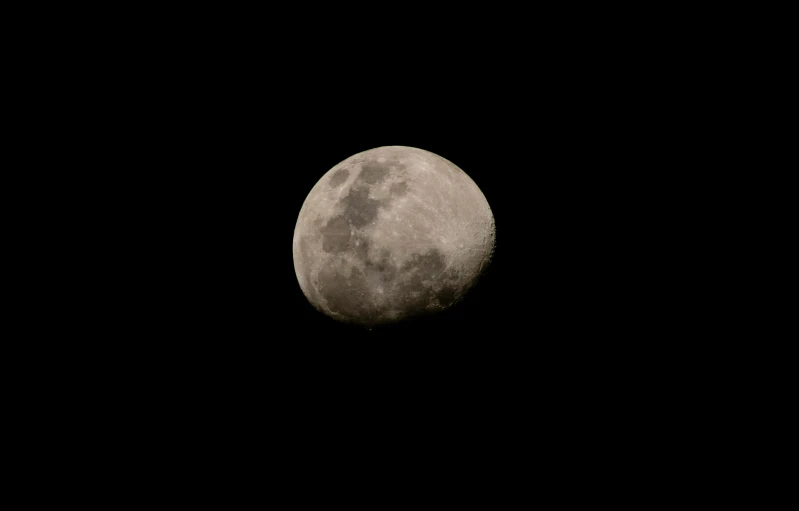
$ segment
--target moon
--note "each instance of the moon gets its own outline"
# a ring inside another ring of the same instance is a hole
[[[387,146],[371,149],[351,156],[330,169],[314,186],[303,203],[294,229],[293,256],[296,275],[304,295],[316,309],[338,321],[369,327],[395,323],[445,310],[460,301],[479,279],[490,263],[495,248],[495,221],[487,200],[472,179],[451,161],[428,151],[404,146]]]

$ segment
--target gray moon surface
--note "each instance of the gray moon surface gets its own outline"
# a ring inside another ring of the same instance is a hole
[[[460,301],[473,286],[490,263],[495,248],[495,224],[493,214],[483,193],[467,174],[447,159],[422,149],[400,146],[385,146],[355,154],[330,169],[314,186],[303,203],[294,229],[293,256],[296,275],[303,293],[315,308],[336,320],[368,327],[396,322],[441,311]]]

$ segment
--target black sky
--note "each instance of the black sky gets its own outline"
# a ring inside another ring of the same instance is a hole
[[[711,138],[709,102],[725,84],[702,84],[702,73],[725,49],[726,39],[714,37],[705,53],[697,53],[682,19],[701,24],[693,11],[670,18],[660,5],[651,13],[605,6],[459,6],[440,10],[392,4],[384,14],[375,3],[350,15],[345,6],[285,5],[223,5],[218,3],[77,14],[85,28],[44,9],[33,21],[52,15],[62,30],[29,65],[46,72],[35,79],[39,98],[8,97],[11,105],[49,110],[27,116],[60,143],[43,139],[31,156],[54,155],[54,168],[40,168],[33,157],[22,170],[65,201],[46,213],[60,238],[35,231],[30,236],[49,240],[40,264],[56,278],[53,286],[28,286],[54,309],[34,308],[21,343],[32,349],[31,370],[10,377],[12,396],[23,395],[22,425],[42,428],[31,444],[70,446],[76,454],[45,453],[86,480],[81,462],[134,486],[116,496],[140,495],[143,488],[175,488],[183,498],[219,488],[226,502],[252,487],[258,500],[318,495],[328,502],[337,495],[315,481],[347,477],[336,489],[359,497],[374,486],[368,476],[404,485],[381,493],[385,501],[425,483],[468,498],[483,490],[492,505],[514,488],[540,503],[540,488],[556,488],[558,502],[579,493],[595,501],[604,496],[581,481],[612,478],[601,490],[642,488],[635,478],[665,482],[651,496],[671,495],[690,469],[709,472],[700,459],[737,418],[713,427],[701,420],[726,393],[736,404],[742,393],[726,391],[729,380],[714,374],[728,341],[707,318],[718,261],[701,249],[728,212],[716,209],[698,224],[692,206],[722,193],[705,171],[717,167],[712,151],[699,160],[690,153]],[[301,292],[293,267],[292,237],[301,205],[316,181],[337,163],[356,153],[387,144],[422,148],[453,161],[480,186],[496,218],[496,252],[488,272],[462,303],[441,316],[372,332],[335,322],[315,310]],[[13,225],[39,204],[11,210]],[[17,54],[39,35],[15,39]],[[39,269],[8,267],[26,280]],[[41,399],[24,396],[28,387],[42,386]],[[719,108],[732,119],[737,98]],[[729,371],[748,375],[746,365],[726,365]],[[665,466],[665,478],[648,470],[648,465]],[[230,491],[218,484],[225,476],[236,482]],[[103,454],[96,461],[87,455],[90,444]],[[114,469],[119,464],[135,471],[131,478]],[[725,23],[714,13],[707,27]],[[722,442],[726,458],[738,453]],[[448,476],[459,486],[439,485]],[[28,410],[46,412],[39,421]]]
[[[582,39],[515,32],[486,45],[477,37],[450,38],[428,45],[366,48],[364,40],[352,45],[296,45],[271,33],[246,26],[198,36],[136,52],[138,65],[125,68],[108,117],[125,121],[125,136],[113,136],[109,148],[122,161],[132,204],[127,221],[142,242],[127,244],[132,305],[122,315],[131,334],[151,338],[152,349],[175,363],[186,356],[222,371],[256,371],[262,361],[296,368],[307,360],[321,368],[341,364],[401,364],[428,359],[441,366],[457,362],[491,372],[512,374],[531,362],[548,371],[578,366],[590,372],[617,365],[649,339],[648,354],[661,351],[663,340],[675,331],[669,318],[686,312],[666,298],[672,248],[655,235],[668,212],[655,206],[675,179],[685,179],[668,152],[676,137],[667,121],[675,106],[673,96],[664,92],[650,63],[653,50],[607,40],[599,46],[589,34]],[[297,284],[292,257],[293,230],[302,202],[316,181],[334,165],[355,153],[383,145],[405,145],[429,150],[454,162],[475,180],[493,209],[497,228],[495,257],[487,274],[462,304],[440,317],[373,332],[337,323],[311,308]]]

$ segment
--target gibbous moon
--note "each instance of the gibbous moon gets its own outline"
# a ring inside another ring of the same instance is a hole
[[[300,210],[293,236],[293,260],[300,287],[311,304],[320,311],[339,321],[372,327],[444,310],[462,299],[490,263],[495,243],[495,223],[489,204],[479,188],[466,173],[445,158],[421,149],[399,146],[385,146],[355,154],[332,168],[313,187]]]

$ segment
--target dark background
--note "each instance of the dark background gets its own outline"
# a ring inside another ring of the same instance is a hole
[[[562,69],[565,52],[558,59],[519,55],[512,62],[393,59],[383,56],[326,66],[316,61],[300,61],[301,71],[264,60],[259,52],[207,57],[189,68],[168,66],[155,83],[131,96],[130,188],[139,193],[129,204],[130,228],[139,231],[124,247],[124,301],[110,323],[113,342],[105,345],[109,373],[125,368],[128,390],[113,399],[139,399],[148,416],[169,417],[174,439],[194,438],[196,428],[248,451],[288,442],[299,453],[347,457],[346,446],[373,442],[390,452],[413,448],[414,441],[439,446],[450,460],[466,460],[516,449],[607,448],[606,435],[635,436],[652,420],[663,424],[662,402],[694,362],[671,317],[685,314],[666,291],[671,267],[663,259],[670,246],[660,237],[659,183],[672,178],[659,124],[664,106],[642,86],[628,91],[629,67],[600,67],[615,78],[606,86],[589,64]],[[496,252],[488,272],[461,304],[439,317],[371,331],[338,323],[315,310],[301,292],[293,267],[292,240],[297,216],[310,189],[329,169],[352,154],[383,145],[406,145],[433,151],[460,166],[484,192],[496,219]]]
[[[312,362],[327,370],[340,364],[395,370],[430,359],[430,367],[447,368],[456,360],[503,378],[530,364],[600,375],[606,366],[644,371],[668,349],[658,340],[674,332],[669,317],[686,312],[667,298],[666,286],[680,253],[674,253],[662,224],[678,211],[680,201],[660,208],[674,183],[683,179],[671,148],[686,142],[672,124],[680,109],[679,86],[665,73],[659,44],[632,45],[629,38],[573,29],[512,32],[489,44],[460,32],[414,45],[406,41],[371,49],[365,41],[294,43],[247,24],[211,32],[189,27],[156,45],[119,50],[101,93],[110,100],[103,116],[125,129],[104,135],[122,168],[127,220],[134,234],[120,252],[134,262],[126,267],[133,307],[120,307],[131,331],[152,336],[153,347],[173,362],[187,356],[226,372],[236,365],[255,372],[263,360],[286,368]],[[383,145],[405,145],[426,149],[449,159],[469,174],[486,196],[497,222],[497,246],[490,270],[462,304],[437,318],[370,331],[337,323],[313,309],[302,294],[294,273],[291,245],[296,217],[309,190],[328,169],[355,153]],[[639,354],[639,364],[625,363]]]
[[[53,47],[65,65],[51,77],[65,111],[51,129],[78,139],[57,156],[66,165],[60,174],[92,200],[71,200],[86,216],[77,226],[67,219],[68,242],[55,252],[75,254],[81,265],[62,269],[73,280],[52,302],[68,305],[53,362],[84,388],[64,387],[65,417],[83,417],[76,403],[83,402],[100,417],[89,433],[113,435],[131,451],[152,452],[151,466],[172,455],[177,463],[239,468],[257,478],[263,462],[302,485],[309,467],[335,474],[359,447],[368,454],[357,460],[367,471],[385,460],[402,460],[418,470],[451,462],[482,478],[488,470],[510,485],[527,477],[512,467],[530,461],[544,474],[566,474],[576,466],[596,475],[628,445],[631,469],[680,445],[680,431],[696,434],[695,416],[715,401],[712,384],[701,394],[689,383],[711,365],[712,347],[695,340],[714,333],[691,324],[709,305],[700,260],[695,243],[713,229],[682,230],[691,199],[704,196],[695,171],[709,162],[689,158],[690,148],[703,144],[704,112],[688,99],[705,93],[695,71],[711,58],[684,59],[674,52],[675,28],[658,33],[650,16],[612,25],[577,7],[559,15],[476,11],[472,21],[419,15],[395,24],[397,13],[367,21],[334,22],[315,10],[313,16],[287,17],[279,13],[201,12],[199,7],[175,14],[153,13],[126,28],[109,21],[80,48]],[[315,310],[302,294],[293,269],[292,237],[301,205],[313,185],[333,166],[353,154],[383,145],[409,145],[437,153],[461,167],[484,192],[496,219],[496,254],[487,274],[461,304],[439,317],[370,332],[335,322]],[[89,243],[71,233],[86,230]]]
[[[434,367],[447,367],[452,357],[502,375],[527,364],[585,364],[588,371],[626,359],[638,350],[658,351],[652,341],[665,333],[662,286],[670,267],[660,262],[670,247],[655,235],[664,212],[655,210],[666,181],[674,179],[658,120],[663,114],[663,103],[643,86],[631,90],[624,85],[641,74],[623,66],[561,68],[562,59],[520,59],[510,63],[438,60],[416,62],[379,57],[357,63],[302,62],[301,70],[268,63],[254,64],[256,54],[205,59],[194,67],[165,70],[154,87],[134,96],[131,113],[139,130],[133,139],[134,179],[143,191],[132,218],[146,223],[140,247],[143,264],[132,269],[147,285],[148,300],[140,302],[143,325],[172,340],[160,346],[178,359],[186,353],[208,362],[220,360],[246,365],[285,357],[296,365],[318,356],[321,364],[401,365],[431,359]],[[405,145],[426,149],[449,159],[469,174],[486,196],[496,219],[497,245],[490,271],[462,304],[440,317],[370,332],[333,321],[313,309],[302,294],[294,272],[291,247],[295,221],[308,191],[327,170],[355,153],[383,145]],[[609,85],[597,76],[600,72],[614,76]]]
[[[254,399],[253,392],[267,387],[309,399],[351,381],[350,391],[384,395],[412,385],[419,392],[445,382],[453,399],[470,400],[478,388],[491,388],[492,399],[517,399],[531,388],[548,389],[538,397],[583,399],[595,389],[641,391],[674,381],[654,376],[697,359],[688,320],[701,314],[702,288],[688,300],[681,288],[682,266],[694,256],[687,244],[673,244],[687,203],[698,188],[689,148],[701,143],[703,116],[688,99],[703,93],[692,60],[677,58],[673,33],[660,34],[650,20],[615,28],[582,11],[530,17],[476,13],[472,20],[408,19],[406,31],[389,16],[382,25],[351,23],[347,31],[317,15],[315,25],[290,17],[196,12],[152,17],[125,30],[108,23],[103,37],[86,38],[85,49],[69,49],[59,83],[71,83],[81,95],[63,95],[73,114],[62,117],[64,132],[78,132],[96,171],[84,186],[103,206],[86,215],[101,226],[89,263],[104,269],[82,317],[99,335],[121,340],[101,346],[116,362],[109,369],[137,368],[167,387],[221,389],[227,398]],[[371,331],[340,324],[316,311],[303,296],[293,268],[292,237],[300,206],[315,183],[333,166],[353,154],[383,145],[409,145],[437,153],[461,167],[485,193],[496,220],[496,252],[488,272],[461,304],[437,318]]]

